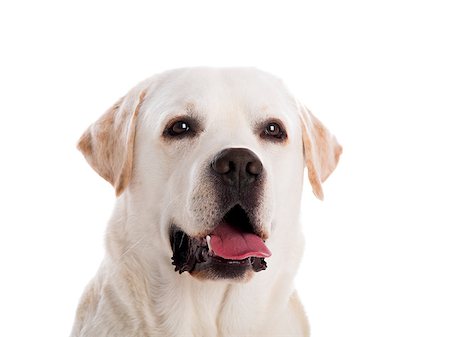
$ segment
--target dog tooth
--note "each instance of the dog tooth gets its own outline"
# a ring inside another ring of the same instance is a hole
[[[208,235],[206,236],[206,240],[208,247],[209,251],[212,251],[210,241],[211,241],[211,237]]]

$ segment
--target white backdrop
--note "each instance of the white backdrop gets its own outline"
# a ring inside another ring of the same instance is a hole
[[[156,72],[183,66],[255,66],[281,76],[292,90],[338,137],[345,149],[340,164],[325,186],[325,202],[315,201],[309,185],[305,183],[303,208],[307,250],[296,282],[311,322],[313,337],[450,336],[450,206],[449,201],[450,141],[448,116],[450,112],[450,13],[445,1],[424,0],[332,1],[223,1],[42,1],[5,1],[0,4],[0,151],[1,157],[0,174],[0,336],[65,336],[69,334],[77,302],[84,286],[94,274],[103,254],[103,235],[114,201],[114,190],[94,173],[75,148],[76,141],[87,126],[137,82]]]

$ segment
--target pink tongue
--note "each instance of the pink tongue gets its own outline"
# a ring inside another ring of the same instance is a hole
[[[225,222],[223,222],[210,234],[211,238],[210,243],[211,249],[216,256],[231,260],[242,260],[251,257],[261,257],[263,258],[271,256],[271,252],[266,246],[261,238],[255,234],[242,232]]]

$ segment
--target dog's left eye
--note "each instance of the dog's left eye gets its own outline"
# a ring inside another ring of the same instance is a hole
[[[264,138],[279,140],[281,141],[287,138],[286,132],[284,130],[278,123],[274,122],[269,122],[265,127],[264,131],[263,131],[261,136]]]

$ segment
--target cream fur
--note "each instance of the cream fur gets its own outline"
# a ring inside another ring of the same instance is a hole
[[[335,168],[341,149],[323,125],[304,108],[300,107],[277,78],[255,69],[231,69],[195,68],[170,71],[155,76],[137,86],[87,130],[80,140],[79,148],[96,171],[114,186],[118,195],[116,206],[108,226],[106,241],[106,256],[96,275],[83,294],[77,312],[71,337],[216,336],[309,336],[308,323],[293,283],[303,252],[303,238],[299,219],[304,166],[307,166],[315,195],[322,197],[321,183]],[[247,282],[199,280],[187,273],[179,274],[173,271],[168,231],[171,224],[175,223],[191,236],[203,232],[215,211],[214,185],[202,173],[216,153],[228,147],[244,147],[252,150],[262,160],[267,176],[262,207],[257,211],[260,225],[268,235],[267,245],[274,255],[267,259],[268,270],[256,273]],[[202,120],[202,129],[199,137],[173,142],[162,137],[166,124],[175,117],[187,114]],[[287,142],[280,144],[263,141],[254,130],[256,123],[275,117],[284,123],[288,134]]]

